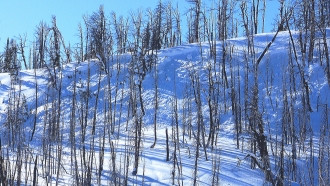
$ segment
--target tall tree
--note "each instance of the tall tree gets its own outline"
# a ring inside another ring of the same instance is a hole
[[[25,55],[26,39],[26,34],[24,37],[20,35],[19,38],[19,44],[18,51],[22,58],[25,69],[29,69],[26,59]]]
[[[200,26],[201,10],[201,5],[202,1],[200,0],[188,0],[186,1],[192,4],[192,6],[190,10],[192,14],[191,26],[192,27],[187,29],[191,30],[191,34],[192,32],[190,39],[189,37],[189,42],[191,43],[195,42],[199,42],[200,40]]]
[[[92,46],[92,51],[93,53],[93,48],[97,58],[98,56],[100,61],[103,69],[107,74],[107,47],[111,47],[106,45],[107,44],[106,40],[108,39],[107,30],[107,19],[105,16],[104,7],[101,5],[99,8],[98,12],[95,12],[89,17],[88,24],[90,28],[89,30],[91,38],[90,42],[90,46]]]
[[[46,63],[46,44],[47,36],[49,31],[49,27],[44,22],[40,22],[36,29],[36,50],[38,55],[37,56],[35,65],[36,66],[32,67],[36,69],[44,67]]]
[[[15,40],[9,40],[9,38],[7,38],[7,41],[5,49],[3,56],[4,56],[3,67],[2,71],[5,72],[9,72],[12,74],[17,74],[18,70],[19,70],[20,64],[18,64],[17,56],[18,50],[18,48]]]

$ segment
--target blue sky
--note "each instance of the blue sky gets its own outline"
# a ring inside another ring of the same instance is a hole
[[[57,25],[60,30],[61,31],[66,43],[70,42],[72,46],[77,40],[77,33],[78,23],[83,21],[82,16],[85,14],[90,14],[98,10],[99,6],[103,4],[106,14],[109,15],[113,10],[118,15],[126,16],[130,10],[136,11],[139,8],[147,9],[148,8],[155,8],[159,0],[120,0],[122,1],[114,0],[69,0],[7,0],[0,2],[0,51],[2,51],[5,45],[7,37],[12,38],[26,34],[29,42],[27,44],[28,46],[33,39],[36,27],[41,21],[45,21],[47,24],[51,24],[51,19],[52,15],[55,15],[57,19]],[[269,32],[273,27],[272,23],[278,11],[276,6],[277,0],[272,0],[267,2],[267,26],[266,31]],[[172,0],[173,3],[179,2],[179,6],[183,13],[190,5],[184,0]],[[212,0],[204,0],[204,2],[211,4]]]
[[[107,0],[105,1],[99,0],[25,0],[12,0],[8,1],[0,1],[0,46],[3,46],[6,41],[7,37],[12,38],[16,36],[23,35],[26,33],[27,37],[33,39],[34,33],[37,25],[42,21],[44,21],[48,24],[50,24],[52,15],[55,15],[57,19],[57,25],[66,41],[75,42],[79,22],[83,22],[82,16],[85,14],[90,14],[98,10],[99,6],[103,4],[106,13],[110,14],[110,12],[114,11],[119,15],[124,15],[131,10],[135,10],[141,7],[146,8],[151,7],[155,7],[158,1],[156,0],[127,0],[119,2],[116,0]]]

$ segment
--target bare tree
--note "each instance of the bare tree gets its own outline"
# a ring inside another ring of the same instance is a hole
[[[202,1],[200,0],[188,0],[186,1],[192,4],[192,6],[190,10],[192,15],[192,19],[190,24],[191,24],[188,29],[189,29],[192,34],[191,35],[189,38],[189,43],[198,42],[200,41],[200,25],[201,11]]]
[[[22,58],[24,65],[25,69],[29,69],[29,67],[28,67],[25,55],[26,36],[25,34],[24,39],[20,34],[19,39],[19,44],[18,51]]]
[[[88,23],[90,28],[89,32],[91,37],[90,43],[91,47],[95,50],[95,54],[100,57],[102,67],[105,72],[108,73],[107,58],[107,47],[110,47],[105,44],[107,44],[106,40],[108,39],[107,32],[107,22],[108,20],[106,19],[103,6],[100,6],[98,12],[94,12],[89,18]]]
[[[36,29],[36,49],[38,53],[35,66],[32,68],[36,68],[36,69],[44,67],[45,63],[46,63],[45,59],[46,43],[47,37],[49,30],[48,26],[44,22],[40,22]]]

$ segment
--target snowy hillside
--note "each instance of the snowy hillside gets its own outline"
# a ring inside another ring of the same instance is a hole
[[[285,185],[322,185],[318,179],[320,174],[329,174],[329,147],[330,141],[329,120],[330,90],[327,75],[327,63],[321,39],[316,43],[313,61],[308,62],[306,55],[301,52],[298,42],[298,33],[293,34],[297,56],[296,60],[289,32],[280,32],[259,64],[255,63],[275,33],[261,34],[253,36],[253,47],[249,47],[247,38],[239,38],[216,42],[188,44],[161,50],[145,56],[130,54],[114,55],[105,66],[97,59],[92,59],[81,62],[70,62],[56,69],[21,70],[17,76],[6,73],[0,74],[0,83],[1,177],[11,183],[26,185],[38,184],[79,185],[250,185],[276,184],[282,180]],[[140,67],[142,60],[147,61],[147,67]],[[209,48],[215,44],[215,50]],[[267,177],[267,171],[271,178]]]

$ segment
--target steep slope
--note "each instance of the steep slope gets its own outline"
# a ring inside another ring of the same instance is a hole
[[[3,166],[7,168],[7,180],[29,185],[35,182],[41,185],[48,183],[63,185],[99,184],[104,185],[143,185],[190,185],[196,183],[200,185],[261,185],[282,179],[284,183],[317,184],[319,176],[317,162],[326,159],[326,155],[321,157],[319,143],[327,144],[329,117],[329,85],[325,74],[326,64],[321,47],[315,50],[314,61],[308,63],[298,49],[298,61],[294,60],[288,32],[281,32],[259,65],[253,63],[272,38],[272,33],[253,36],[254,47],[248,47],[246,38],[238,38],[216,43],[216,56],[212,55],[209,43],[195,44],[188,44],[158,51],[156,56],[137,56],[129,54],[114,56],[109,62],[109,74],[105,73],[97,59],[81,62],[73,62],[53,71],[45,69],[19,71],[17,78],[6,74],[0,74],[0,117]],[[267,160],[262,155],[259,138],[265,136],[267,143]],[[144,75],[141,65],[144,59],[150,66]],[[265,173],[270,170],[272,177],[266,181]],[[270,167],[263,171],[266,161],[270,162]],[[155,130],[157,134],[156,144],[154,137]],[[262,125],[262,134],[258,125]],[[258,162],[264,166],[258,168]],[[293,36],[298,39],[298,33]],[[169,155],[167,160],[167,147]]]

